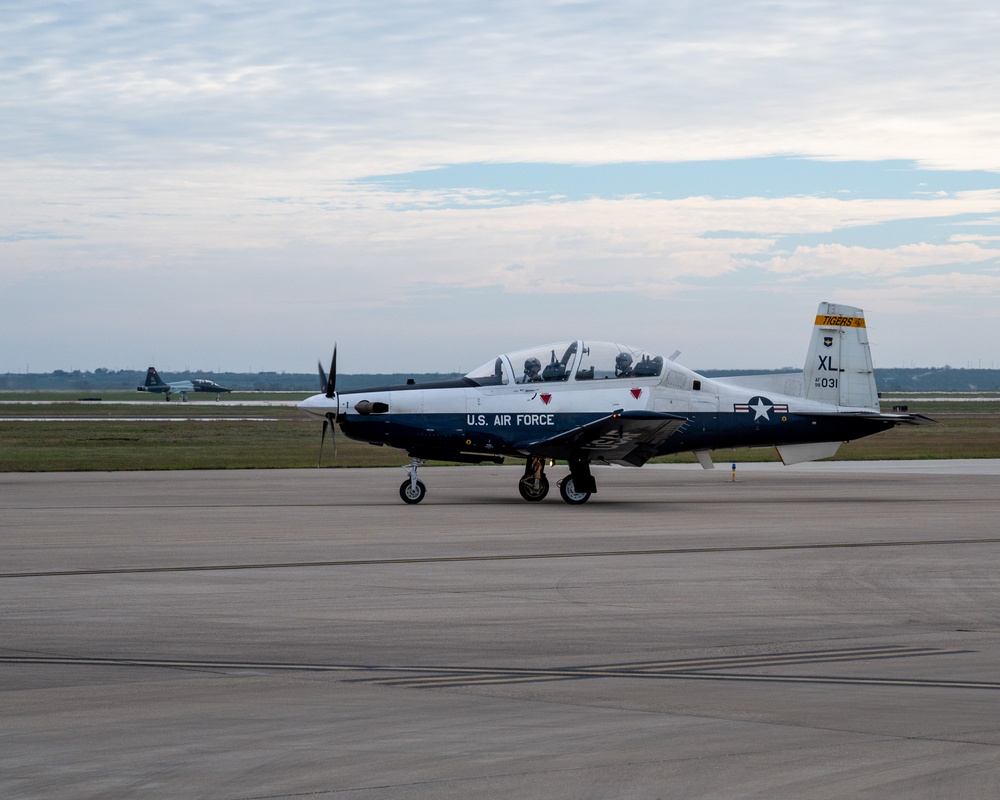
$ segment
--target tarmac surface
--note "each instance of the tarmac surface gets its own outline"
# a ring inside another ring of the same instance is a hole
[[[7,798],[917,798],[997,796],[1000,776],[1000,463],[981,461],[742,467],[703,471],[697,467],[594,470],[600,491],[584,507],[567,507],[554,489],[543,503],[527,504],[517,494],[518,467],[424,468],[428,499],[414,507],[398,500],[399,470],[0,474],[0,796]]]

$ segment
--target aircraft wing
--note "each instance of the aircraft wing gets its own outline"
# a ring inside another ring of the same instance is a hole
[[[582,457],[591,460],[624,465],[641,466],[656,454],[661,445],[689,421],[686,417],[648,411],[633,410],[616,412],[590,423],[549,438],[520,444],[518,448],[532,455],[551,458],[566,459]]]

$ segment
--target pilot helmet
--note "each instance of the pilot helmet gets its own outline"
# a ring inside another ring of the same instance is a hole
[[[621,372],[630,369],[633,360],[630,354],[626,352],[620,352],[616,359],[616,366]]]
[[[524,364],[524,371],[526,375],[531,375],[540,371],[541,369],[541,363],[539,359],[535,357],[531,357],[526,360]]]

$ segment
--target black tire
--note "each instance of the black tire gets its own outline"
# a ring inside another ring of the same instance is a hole
[[[550,488],[548,478],[544,475],[539,476],[537,487],[535,484],[535,480],[534,476],[526,475],[521,478],[518,485],[519,492],[523,499],[530,502],[537,502],[543,500],[548,493]]]
[[[572,477],[570,476],[559,482],[560,495],[565,502],[571,505],[580,505],[587,502],[591,496],[591,492],[580,492],[576,490]]]
[[[421,481],[417,480],[414,487],[411,484],[411,480],[407,479],[400,485],[399,492],[401,499],[408,504],[416,504],[422,501],[426,494],[426,487]]]

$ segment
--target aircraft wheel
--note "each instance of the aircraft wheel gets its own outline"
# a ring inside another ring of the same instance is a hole
[[[416,504],[422,501],[426,494],[426,486],[419,480],[415,482],[415,486],[411,485],[411,481],[407,478],[400,486],[399,493],[402,500],[408,504]]]
[[[540,475],[536,486],[535,477],[529,475],[521,478],[518,485],[519,492],[523,499],[530,502],[535,502],[540,501],[545,498],[549,490],[549,481],[545,475]]]
[[[560,493],[563,500],[567,503],[573,505],[579,505],[588,501],[591,496],[591,492],[585,492],[577,491],[572,477],[568,477],[559,482]]]

